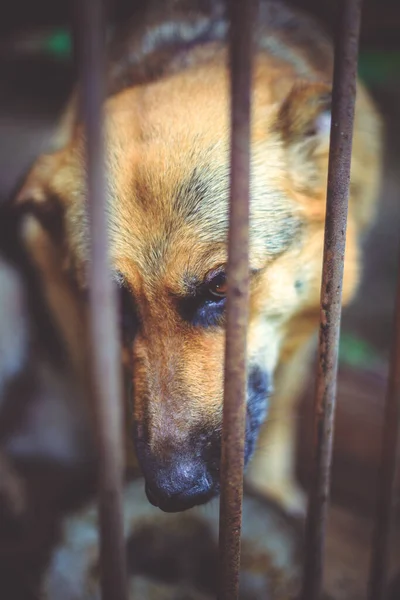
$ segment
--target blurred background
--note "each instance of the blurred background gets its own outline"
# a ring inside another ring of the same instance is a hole
[[[357,300],[344,314],[341,342],[338,410],[333,475],[333,501],[328,548],[332,570],[328,564],[327,577],[338,577],[337,561],[344,563],[341,578],[353,576],[359,583],[365,577],[368,561],[368,546],[375,495],[380,442],[380,430],[387,372],[387,362],[393,328],[394,296],[400,237],[400,6],[399,0],[365,0],[362,26],[359,73],[369,88],[384,118],[386,127],[385,166],[379,213],[376,224],[365,243],[366,257],[363,281]],[[45,150],[52,131],[71,90],[76,73],[71,34],[73,19],[72,2],[59,0],[13,0],[3,7],[0,22],[0,201],[9,197],[19,180],[36,156]],[[299,429],[298,468],[300,479],[306,484],[309,478],[311,455],[311,408],[313,380],[299,410],[298,425]],[[292,4],[306,9],[319,17],[330,31],[336,21],[337,4],[335,0],[292,0]],[[130,0],[108,0],[109,23],[125,21],[141,3]],[[400,536],[394,534],[393,564],[399,566]],[[396,508],[397,528],[399,513],[399,486],[397,486]],[[349,566],[351,562],[352,574],[346,575]]]

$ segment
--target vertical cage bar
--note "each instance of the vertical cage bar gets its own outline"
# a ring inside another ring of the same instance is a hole
[[[80,60],[81,66],[81,113],[85,126],[86,142],[87,192],[91,242],[89,268],[90,290],[90,318],[92,349],[92,370],[96,437],[98,445],[99,470],[98,477],[101,575],[102,595],[103,600],[127,600],[125,547],[123,534],[122,483],[124,464],[122,429],[123,418],[122,409],[122,383],[119,339],[118,334],[115,290],[110,276],[106,208],[106,187],[102,108],[104,88],[105,44],[105,27],[104,8],[102,0],[82,0],[78,3]]]
[[[336,386],[340,330],[342,289],[350,177],[352,142],[356,89],[357,62],[362,0],[341,0],[341,23],[336,38],[333,83],[331,135],[328,174],[327,198],[321,295],[318,365],[314,408],[315,468],[311,489],[306,532],[305,565],[301,600],[319,600],[322,583],[325,529],[329,499],[336,396]]]
[[[400,260],[399,262],[394,327],[394,334],[390,362],[388,384],[386,396],[384,420],[382,434],[381,461],[379,475],[376,519],[372,542],[372,553],[370,571],[369,592],[368,596],[369,600],[382,600],[385,596],[385,590],[389,552],[389,540],[393,498],[396,479],[396,467],[398,455],[398,444],[400,420]]]
[[[228,283],[226,335],[224,397],[221,470],[220,528],[219,538],[220,558],[220,577],[219,600],[234,600],[238,598],[239,580],[243,483],[246,389],[247,385],[246,366],[246,340],[248,316],[249,278],[249,204],[250,182],[250,122],[251,100],[252,44],[252,27],[257,5],[256,0],[230,0],[231,129],[230,186],[230,222],[228,246]]]

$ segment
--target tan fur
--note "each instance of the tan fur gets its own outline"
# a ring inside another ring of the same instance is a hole
[[[146,414],[151,423],[149,443],[154,453],[164,454],[185,440],[189,428],[218,426],[222,415],[224,333],[222,328],[198,329],[178,318],[175,299],[184,295],[186,275],[203,281],[207,273],[226,262],[229,170],[229,78],[225,43],[213,39],[174,56],[157,77],[146,72],[146,55],[132,70],[133,83],[111,92],[105,103],[110,232],[112,263],[135,298],[142,325],[132,347],[135,394],[134,417],[139,422]],[[258,30],[259,47],[254,64],[252,130],[252,168],[250,266],[257,274],[252,278],[248,338],[248,360],[277,375],[270,416],[250,473],[251,481],[294,510],[301,508],[301,495],[296,489],[292,474],[293,410],[308,363],[309,347],[318,322],[329,134],[318,131],[318,119],[328,107],[332,66],[331,46],[323,37],[308,43],[261,23]],[[83,127],[70,109],[58,141],[59,149],[37,161],[17,200],[45,204],[56,197],[65,213],[66,245],[65,264],[86,287],[85,265],[88,242],[87,218],[85,208]],[[360,237],[373,218],[380,172],[381,132],[379,117],[366,91],[358,84],[343,300],[345,304],[355,295],[360,275]],[[200,196],[190,205],[192,174],[199,175]],[[131,32],[131,52],[140,47],[141,30]],[[311,40],[314,34],[305,20],[302,26]]]

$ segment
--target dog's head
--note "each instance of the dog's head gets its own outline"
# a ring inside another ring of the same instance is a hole
[[[133,432],[137,455],[146,480],[149,499],[166,511],[181,510],[208,500],[218,491],[223,392],[224,346],[229,180],[229,77],[223,50],[198,65],[141,86],[127,88],[106,101],[106,116],[109,218],[112,266],[121,292],[121,308],[125,346],[130,350],[131,364]],[[313,310],[318,304],[321,265],[329,125],[329,88],[323,83],[293,83],[291,74],[274,71],[266,58],[259,57],[255,64],[252,127],[250,256],[250,312],[248,334],[248,383],[245,458],[247,463],[255,447],[258,431],[266,416],[274,372],[292,318],[301,311]],[[83,127],[78,123],[73,126],[67,143],[53,154],[41,158],[29,176],[19,196],[20,203],[28,200],[43,208],[54,203],[64,206],[67,255],[78,279],[85,285],[85,268],[89,240],[85,199]],[[350,295],[357,277],[351,271],[345,293]],[[356,248],[348,247],[351,264]]]

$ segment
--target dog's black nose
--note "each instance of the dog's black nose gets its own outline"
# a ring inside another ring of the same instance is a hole
[[[215,484],[210,476],[207,472],[206,465],[199,462],[190,463],[177,461],[177,464],[173,465],[169,468],[158,469],[156,477],[146,481],[146,494],[151,504],[158,507],[165,512],[180,512],[206,502],[212,498],[217,492]]]

